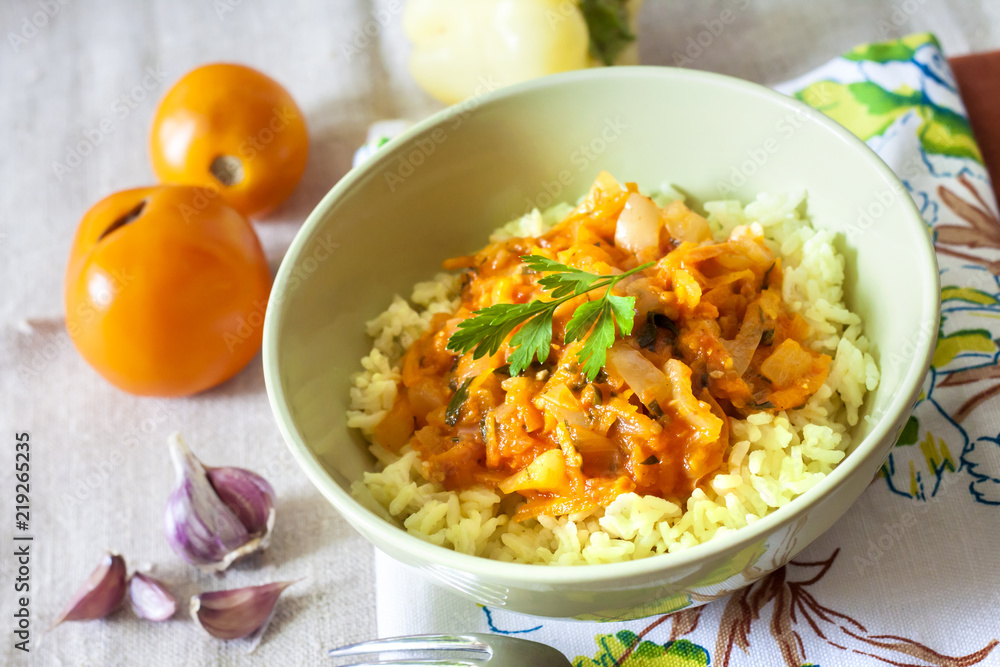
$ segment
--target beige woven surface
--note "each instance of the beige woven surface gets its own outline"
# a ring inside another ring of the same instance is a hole
[[[257,228],[275,267],[305,215],[345,171],[370,122],[380,118],[423,115],[438,107],[413,85],[404,68],[407,48],[397,15],[366,45],[355,37],[377,10],[396,5],[388,0],[273,0],[149,0],[4,0],[0,5],[4,42],[0,47],[0,127],[5,139],[0,165],[0,339],[0,421],[6,441],[0,461],[0,622],[3,662],[72,665],[257,663],[306,664],[322,662],[322,648],[375,635],[372,551],[312,488],[283,446],[268,407],[258,358],[235,380],[195,398],[169,401],[129,397],[108,386],[78,358],[61,326],[61,279],[74,228],[87,207],[110,192],[151,182],[145,139],[156,99],[186,70],[208,61],[239,61],[265,70],[288,87],[307,115],[313,141],[304,181],[289,201]],[[772,84],[801,73],[857,43],[923,30],[935,30],[949,55],[1000,47],[1000,4],[992,0],[699,0],[648,0],[642,16],[641,53],[646,64],[667,64],[728,7],[736,18],[689,65]],[[280,501],[272,549],[233,568],[224,578],[198,576],[171,553],[160,531],[162,507],[174,481],[165,450],[166,436],[179,429],[207,463],[240,465],[262,472],[275,486]],[[218,642],[201,635],[185,616],[163,624],[140,622],[124,611],[100,623],[67,624],[41,639],[42,631],[106,549],[121,551],[132,568],[149,566],[186,598],[195,591],[306,577],[283,596],[275,621],[257,652],[247,658],[243,644]],[[31,436],[32,637],[30,657],[13,649],[13,497],[14,433],[26,430]],[[67,163],[67,153],[108,118],[112,128],[75,167]],[[40,29],[24,28],[34,18],[49,10]]]

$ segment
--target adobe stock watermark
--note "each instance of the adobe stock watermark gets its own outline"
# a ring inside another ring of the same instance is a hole
[[[526,197],[525,202],[530,209],[546,209],[558,201],[565,189],[573,183],[577,175],[582,173],[605,153],[609,146],[619,139],[629,125],[619,117],[606,119],[601,129],[594,138],[574,149],[569,156],[569,163],[576,168],[575,173],[569,169],[563,169],[558,172],[555,179],[542,181],[540,186],[543,191],[538,193],[534,198]]]
[[[868,540],[867,548],[863,554],[855,554],[853,558],[855,572],[860,575],[871,568],[887,553],[896,547],[909,529],[917,525],[917,518],[927,513],[927,502],[919,502],[917,509],[904,511],[896,520],[882,524],[883,532],[876,538]]]
[[[34,12],[30,15],[22,17],[21,23],[17,31],[9,31],[7,37],[12,50],[15,54],[49,24],[52,19],[59,13],[64,6],[70,4],[73,0],[35,0],[39,10]]]
[[[687,38],[683,52],[676,50],[672,53],[673,64],[677,67],[688,67],[704,54],[725,31],[728,26],[735,22],[739,14],[747,9],[751,5],[751,0],[736,0],[733,8],[727,8],[721,11],[717,17],[703,21],[703,29]]]
[[[247,136],[242,140],[237,149],[241,169],[261,155],[289,125],[290,121],[296,119],[299,115],[292,109],[284,105],[282,108],[274,108],[266,124],[258,129],[256,133]],[[208,207],[210,202],[221,194],[221,183],[212,182],[197,191],[189,203],[182,203],[178,205],[178,210],[183,220],[188,223]]]
[[[93,322],[99,315],[98,309],[108,306],[116,296],[134,280],[135,276],[124,270],[115,269],[109,273],[95,273],[94,277],[88,285],[88,291],[94,303],[82,302],[77,303],[73,312],[74,319],[67,318],[66,330],[69,336],[53,335],[50,340],[36,349],[30,358],[23,361],[17,368],[18,377],[22,380],[39,378],[50,363],[58,357],[62,350],[71,346],[73,340],[79,333],[81,328]]]
[[[392,192],[416,171],[449,137],[451,132],[458,130],[464,122],[500,85],[491,78],[480,78],[473,95],[455,106],[456,113],[448,122],[447,127],[437,127],[427,136],[416,141],[412,150],[405,155],[398,158],[394,169],[385,171],[383,175],[388,188]]]
[[[76,507],[90,498],[112,478],[118,471],[125,458],[121,451],[123,447],[132,447],[147,441],[158,432],[169,419],[169,413],[162,403],[157,403],[153,414],[132,425],[123,435],[115,437],[114,447],[109,448],[110,454],[104,458],[90,464],[82,475],[77,478],[73,485],[62,492],[61,499],[64,508]]]
[[[255,300],[251,312],[246,315],[239,318],[236,328],[231,332],[225,332],[222,337],[228,352],[232,352],[249,338],[253,337],[255,332],[263,326],[267,304],[267,300]]]
[[[291,121],[298,118],[298,114],[291,108],[284,106],[280,109],[276,108],[272,109],[272,113],[268,120],[267,124],[259,129],[256,134],[247,136],[238,147],[238,155],[246,161],[251,161],[256,158],[258,154],[264,152],[280,133],[286,129]]]
[[[402,0],[390,0],[385,7],[372,12],[371,18],[362,25],[355,27],[351,41],[342,43],[339,50],[347,63],[351,63],[354,58],[362,53],[372,45],[379,35],[395,18],[401,14],[403,7]]]
[[[332,234],[328,233],[323,237],[318,239],[312,252],[302,258],[297,262],[280,295],[274,298],[276,303],[280,303],[299,288],[306,280],[318,270],[320,266],[332,257],[340,245],[332,240]],[[268,300],[256,300],[253,305],[253,310],[244,317],[240,317],[234,330],[225,332],[223,336],[223,340],[229,352],[233,352],[236,348],[254,336],[257,331],[263,326]]]
[[[888,19],[880,19],[876,24],[880,35],[883,39],[892,36],[899,35],[901,32],[910,30],[907,25],[910,19],[926,4],[928,0],[903,0],[893,4]]]
[[[917,503],[917,507],[913,509],[906,509],[896,519],[882,523],[882,533],[877,537],[869,539],[863,552],[855,554],[853,558],[854,569],[856,574],[862,574],[871,568],[885,556],[900,546],[904,536],[908,531],[918,525],[918,519],[929,512],[929,501],[925,500]],[[945,474],[941,478],[939,486],[935,495],[939,495],[960,476],[954,474],[950,475]]]
[[[545,17],[549,28],[554,29],[569,18],[574,16],[579,17],[581,13],[578,0],[562,0],[557,7],[553,8],[550,7],[545,10]]]
[[[107,136],[114,132],[132,113],[164,80],[166,73],[160,66],[150,66],[145,69],[145,73],[140,82],[114,100],[110,106],[109,113],[94,126],[81,131],[82,138],[73,144],[66,146],[65,155],[62,161],[53,161],[51,166],[56,179],[61,182],[63,177],[77,169],[84,161],[104,140]]]
[[[854,222],[846,228],[845,233],[850,242],[857,242],[890,208],[897,200],[903,197],[909,198],[910,194],[906,188],[901,182],[894,181],[874,194],[874,199],[864,206],[858,208]],[[926,173],[926,166],[919,154],[914,154],[905,161],[895,166],[893,170],[899,179],[903,180],[916,178]]]
[[[808,110],[802,108],[797,108],[793,111],[789,111],[774,124],[774,134],[763,141],[757,146],[746,150],[746,158],[738,164],[731,167],[728,180],[724,181],[717,181],[716,187],[723,195],[728,196],[735,194],[739,188],[746,184],[781,148],[810,118]]]
[[[243,0],[213,0],[213,7],[219,20],[224,20],[227,14],[232,13],[235,9],[243,4]]]
[[[845,229],[845,233],[850,243],[857,243],[862,236],[891,208],[893,204],[901,198],[910,196],[905,187],[897,181],[893,181],[887,186],[876,192],[873,200],[866,205],[858,208],[855,221]]]

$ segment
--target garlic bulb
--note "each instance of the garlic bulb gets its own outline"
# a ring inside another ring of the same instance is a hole
[[[278,598],[285,589],[295,581],[285,581],[250,587],[222,591],[206,592],[193,597],[190,604],[190,612],[195,622],[213,637],[226,640],[242,638],[253,635],[252,639],[259,641],[271,619]]]
[[[101,563],[92,573],[63,609],[50,628],[50,630],[65,621],[95,620],[103,618],[119,607],[125,597],[126,589],[126,566],[123,557],[117,554],[106,553]]]
[[[257,473],[238,468],[206,468],[190,451],[178,433],[169,439],[170,452],[177,474],[177,485],[168,500],[164,520],[165,534],[173,550],[186,561],[207,572],[224,570],[237,558],[267,546],[275,518],[273,487]]]

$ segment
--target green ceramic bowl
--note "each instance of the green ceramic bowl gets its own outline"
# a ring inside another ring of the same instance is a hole
[[[939,314],[938,270],[926,226],[897,178],[875,154],[840,126],[798,102],[757,85],[717,75],[671,68],[609,68],[562,74],[505,88],[440,112],[384,146],[370,161],[346,175],[311,213],[280,267],[266,315],[263,355],[269,399],[285,440],[310,479],[357,530],[384,552],[478,603],[544,616],[619,619],[669,612],[725,595],[782,566],[844,514],[877,473],[915,401],[930,360]],[[581,196],[601,169],[642,186],[673,182],[699,201],[731,195],[748,201],[759,192],[808,191],[808,211],[816,226],[837,231],[848,263],[847,302],[863,318],[882,370],[881,384],[869,398],[853,451],[827,479],[782,509],[745,528],[683,552],[616,564],[569,567],[550,567],[494,562],[428,544],[374,514],[350,497],[349,485],[375,466],[361,438],[344,425],[350,379],[370,345],[363,323],[386,308],[394,294],[409,294],[412,284],[436,274],[443,259],[471,252],[485,244],[490,230],[533,207]]]

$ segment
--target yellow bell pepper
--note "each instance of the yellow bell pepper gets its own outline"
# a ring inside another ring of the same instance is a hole
[[[413,45],[409,68],[420,86],[440,101],[452,104],[483,91],[553,73],[602,65],[635,63],[638,59],[635,43],[635,18],[642,0],[408,0],[403,11],[404,28]]]

